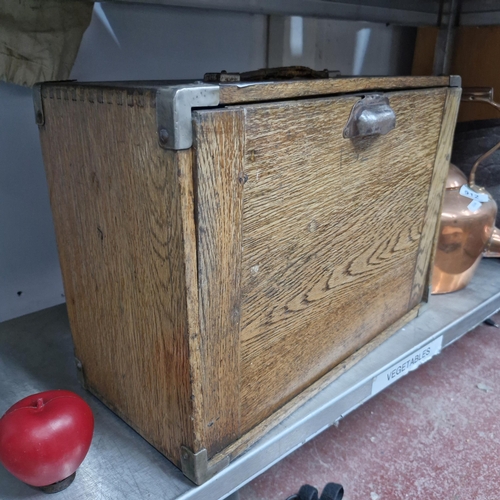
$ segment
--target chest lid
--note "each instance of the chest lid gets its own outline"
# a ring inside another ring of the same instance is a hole
[[[37,124],[44,125],[43,97],[84,100],[110,103],[123,100],[123,91],[127,93],[126,105],[133,105],[136,101],[140,107],[147,103],[156,108],[158,140],[161,147],[174,150],[189,149],[192,145],[191,111],[195,109],[231,105],[353,93],[417,89],[439,87],[460,87],[460,76],[442,76],[340,77],[337,72],[312,70],[300,67],[267,69],[243,73],[207,73],[204,80],[101,82],[52,82],[34,85],[35,116]]]

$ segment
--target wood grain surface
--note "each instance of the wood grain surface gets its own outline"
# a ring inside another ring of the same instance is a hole
[[[445,168],[460,91],[447,89],[448,78],[428,79],[372,78],[328,80],[322,83],[301,82],[221,87],[221,102],[262,100],[402,87],[419,89],[386,93],[397,116],[397,128],[385,136],[345,140],[341,133],[359,96],[345,95],[193,111],[194,148],[177,152],[163,150],[158,146],[154,89],[56,85],[43,90],[46,122],[41,134],[68,307],[76,351],[90,389],[178,466],[181,444],[196,452],[205,447],[213,464],[226,455],[233,457],[416,315],[427,283]]]
[[[432,274],[433,264],[438,242],[440,227],[443,198],[446,180],[448,173],[455,128],[460,102],[461,88],[449,88],[447,94],[435,160],[433,176],[430,187],[423,229],[415,269],[412,293],[410,299],[409,308],[416,306],[422,298],[427,302],[432,281]]]
[[[198,246],[200,327],[202,346],[201,360],[202,364],[204,445],[210,457],[240,436],[240,352],[239,325],[240,317],[241,231],[243,179],[239,179],[243,169],[245,135],[244,130],[244,110],[218,110],[193,113],[194,145],[196,161],[197,225]]]
[[[293,412],[326,387],[361,360],[406,324],[417,316],[420,306],[417,306],[374,338],[352,354],[347,358],[276,411],[243,435],[236,441],[216,455],[212,459],[212,463],[217,463],[225,457],[229,456],[233,460],[244,452],[254,443]]]
[[[358,97],[352,96],[246,106],[245,185],[243,199],[241,342],[241,419],[242,433],[250,429],[361,346],[407,313],[434,162],[447,89],[431,89],[388,94],[397,118],[397,128],[386,136],[346,140],[341,133]]]
[[[225,84],[220,85],[220,104],[228,104],[262,101],[279,100],[291,98],[354,92],[435,87],[444,87],[449,85],[449,77],[439,76],[427,76],[425,77],[347,77],[313,80],[304,80],[277,82],[261,82],[250,84],[243,83]]]
[[[40,131],[68,307],[76,355],[82,362],[86,381],[92,390],[173,462],[180,466],[180,444],[196,448],[190,375],[189,344],[197,321],[197,294],[188,289],[196,278],[196,263],[194,226],[188,223],[193,219],[191,151],[172,152],[161,149],[157,143],[155,110],[153,96],[84,89],[73,94],[48,90],[44,99],[46,122]],[[196,303],[188,308],[188,298]]]

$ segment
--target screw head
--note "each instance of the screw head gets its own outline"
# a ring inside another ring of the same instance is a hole
[[[168,131],[166,129],[162,128],[159,131],[159,138],[160,142],[164,144],[168,141],[169,135]]]

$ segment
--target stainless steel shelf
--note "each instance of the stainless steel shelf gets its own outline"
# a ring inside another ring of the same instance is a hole
[[[260,14],[283,15],[295,15],[309,17],[331,18],[358,21],[366,21],[414,26],[427,25],[437,25],[439,14],[439,0],[345,0],[341,1],[337,0],[110,0],[114,2],[158,5],[177,7],[222,10]]]
[[[58,495],[58,499],[130,499],[145,498],[171,500],[213,500],[225,498],[233,492],[372,397],[374,380],[423,350],[431,343],[446,347],[500,309],[500,260],[485,260],[481,264],[473,281],[466,289],[452,294],[432,297],[429,306],[424,313],[404,327],[338,379],[285,420],[215,477],[200,487],[195,487],[177,469],[130,428],[97,400],[82,390],[77,383],[73,359],[73,350],[67,317],[63,305],[0,324],[0,411],[4,411],[17,400],[31,393],[57,388],[72,390],[82,395],[92,407],[96,421],[94,440],[89,454],[77,473],[76,481],[68,489]],[[0,498],[7,500],[29,496],[33,499],[46,499],[44,494],[35,492],[11,476],[0,466]]]
[[[159,5],[174,7],[193,8],[288,16],[293,15],[309,17],[315,17],[396,24],[410,26],[438,25],[439,19],[440,0],[335,0],[104,0],[119,3]],[[500,24],[500,0],[463,0],[459,20],[459,25],[495,25]],[[441,21],[446,24],[446,13]]]
[[[463,0],[460,17],[460,25],[467,26],[497,25],[500,24],[500,1],[496,0]]]

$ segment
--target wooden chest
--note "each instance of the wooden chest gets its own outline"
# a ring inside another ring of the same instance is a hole
[[[82,84],[73,82],[46,84],[36,89],[35,101],[76,356],[86,387],[197,483],[207,480],[272,426],[411,319],[428,296],[429,274],[461,88],[459,77],[383,78],[336,78],[302,81],[224,84],[143,82]]]

